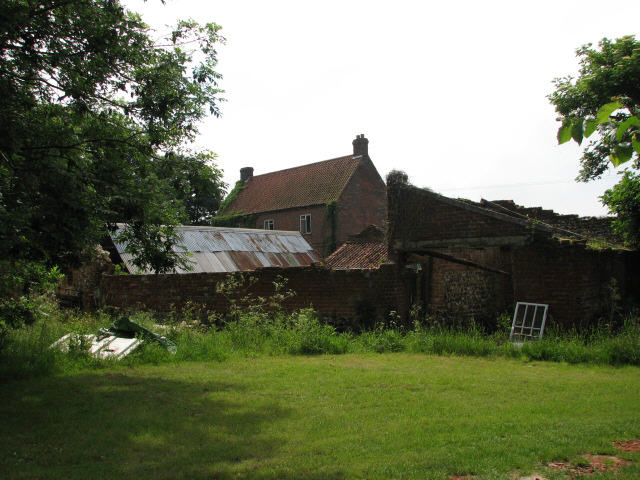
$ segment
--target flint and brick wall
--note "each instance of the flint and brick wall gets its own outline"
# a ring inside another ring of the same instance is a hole
[[[431,269],[429,306],[432,312],[446,312],[456,316],[464,316],[473,317],[477,319],[483,317],[494,320],[497,315],[510,309],[513,301],[513,295],[510,277],[492,272],[484,271],[459,264],[440,259],[434,258]],[[478,263],[493,268],[508,272],[510,271],[508,250],[498,247],[479,248],[436,249],[438,252]]]
[[[247,272],[241,275],[254,277],[257,281],[246,291],[255,296],[270,297],[274,292],[273,282],[281,278],[286,279],[285,290],[293,290],[296,294],[284,302],[283,307],[288,311],[312,306],[323,318],[356,319],[366,310],[374,319],[383,320],[390,310],[396,310],[396,305],[404,303],[404,290],[402,281],[393,265],[385,265],[377,270],[363,270],[335,271],[315,266],[283,269],[267,268],[252,272]],[[229,276],[225,273],[191,273],[186,274],[103,276],[100,288],[104,305],[126,309],[138,309],[165,312],[184,306],[188,301],[204,306],[207,311],[225,313],[228,307],[226,299],[216,293],[216,284]]]
[[[533,222],[529,224],[482,212],[475,207],[411,186],[402,184],[389,187],[389,246],[399,264],[403,264],[411,253],[435,251],[506,272],[511,275],[502,275],[434,258],[428,269],[424,302],[430,311],[470,317],[494,314],[504,310],[511,314],[517,301],[548,304],[552,323],[565,327],[584,327],[607,317],[612,305],[612,278],[620,296],[628,302],[638,296],[638,253],[612,250],[593,250],[578,242],[561,241],[553,237],[551,232]]]

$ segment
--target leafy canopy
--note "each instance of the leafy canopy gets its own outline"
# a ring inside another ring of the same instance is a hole
[[[183,222],[204,223],[218,206],[224,186],[220,171],[213,165],[214,155],[206,152],[192,152],[187,146],[197,133],[198,122],[207,114],[219,115],[219,96],[216,45],[222,41],[217,24],[199,25],[192,21],[181,21],[164,39],[152,40],[152,33],[138,15],[125,10],[118,0],[6,0],[0,4],[0,186],[0,258],[33,261],[73,266],[119,222],[125,223],[127,235],[143,250],[156,250],[146,256],[145,265],[157,271],[169,271],[182,260],[172,247],[177,240],[172,227]]]
[[[590,141],[581,158],[582,168],[578,179],[583,181],[598,178],[609,168],[609,161],[615,167],[634,159],[634,168],[638,168],[638,162],[640,158],[640,121],[640,43],[632,36],[626,36],[614,41],[605,38],[599,42],[599,49],[594,49],[590,43],[577,50],[577,55],[580,59],[580,69],[578,78],[566,77],[553,80],[556,88],[549,98],[551,103],[555,106],[562,124],[558,132],[558,143],[564,143],[572,139],[581,145],[584,138],[596,133],[596,138]]]
[[[637,173],[640,163],[640,43],[631,35],[613,41],[605,38],[600,41],[597,49],[588,44],[577,50],[577,55],[580,59],[580,69],[578,78],[567,77],[555,79],[555,91],[548,97],[560,115],[558,119],[562,122],[557,135],[560,144],[573,140],[580,144],[587,138],[593,137],[583,152],[578,180],[585,181],[599,178],[611,166],[618,167],[622,165],[626,168],[620,182],[600,198],[617,217],[613,223],[614,230],[630,243],[640,243],[640,177]]]

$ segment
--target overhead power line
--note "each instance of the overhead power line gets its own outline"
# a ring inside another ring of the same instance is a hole
[[[554,181],[536,182],[532,182],[509,184],[495,185],[475,186],[471,186],[459,187],[451,188],[439,189],[441,191],[464,190],[477,190],[482,189],[505,188],[523,187],[532,186],[542,186],[549,185],[566,184],[575,183],[575,180],[564,180],[562,181]]]

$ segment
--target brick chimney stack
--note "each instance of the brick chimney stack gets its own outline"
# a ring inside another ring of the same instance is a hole
[[[254,171],[253,167],[245,167],[240,169],[240,181],[244,183],[247,183],[253,176],[253,171]]]
[[[365,138],[364,133],[356,136],[352,143],[353,147],[353,155],[356,156],[360,155],[364,156],[368,156],[368,145],[369,141]]]

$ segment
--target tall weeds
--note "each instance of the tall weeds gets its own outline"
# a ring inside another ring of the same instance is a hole
[[[544,339],[517,345],[510,343],[506,331],[489,335],[472,325],[464,330],[453,330],[434,324],[415,323],[411,329],[402,329],[393,324],[356,335],[336,332],[335,328],[322,321],[311,309],[288,314],[278,311],[267,313],[266,309],[254,309],[244,313],[239,307],[230,318],[210,317],[203,322],[202,312],[191,307],[172,313],[160,326],[154,316],[142,312],[131,316],[133,320],[171,339],[177,346],[177,353],[172,355],[159,345],[147,342],[120,362],[107,362],[90,357],[82,347],[64,354],[48,347],[65,333],[89,334],[110,325],[114,317],[103,312],[90,314],[61,310],[52,302],[43,301],[33,324],[6,331],[0,346],[0,381],[45,375],[62,374],[88,368],[124,368],[137,365],[194,361],[222,361],[235,356],[274,355],[315,355],[322,354],[407,352],[434,355],[501,357],[530,360],[618,365],[640,365],[640,316],[628,316],[621,330],[615,333],[605,329],[582,333],[549,331]]]

